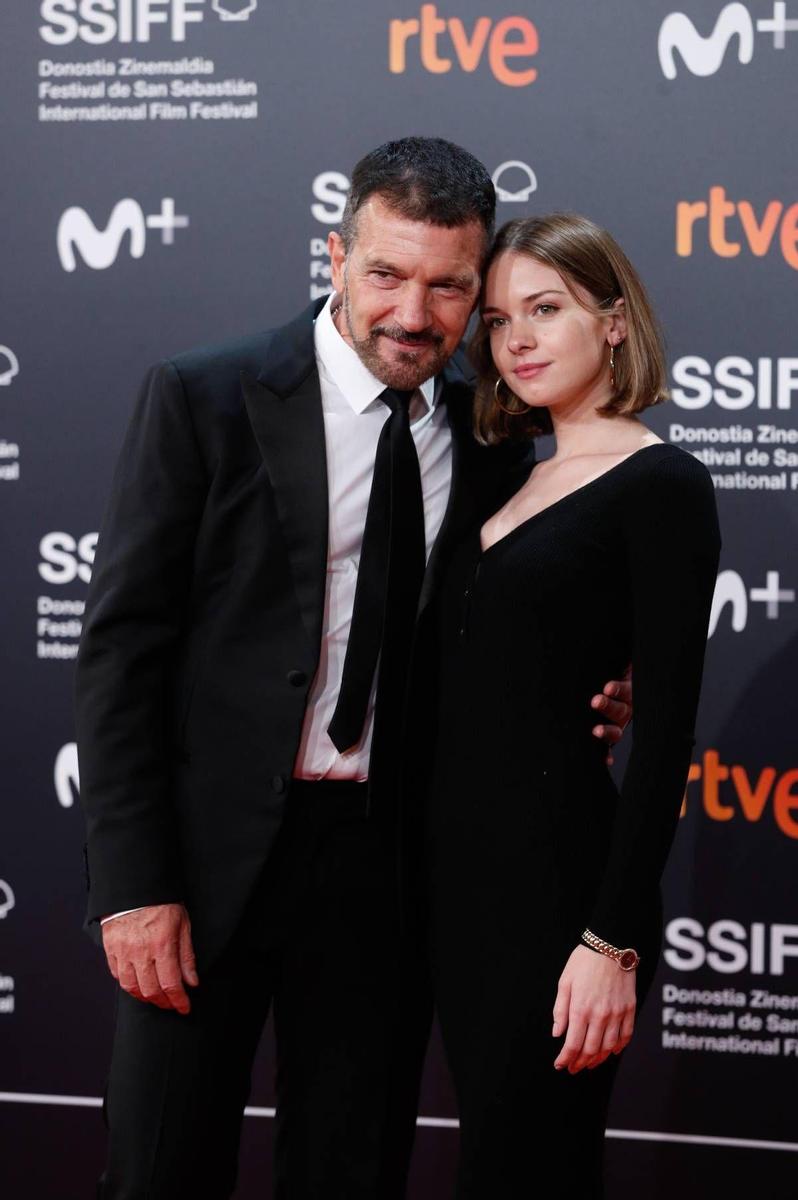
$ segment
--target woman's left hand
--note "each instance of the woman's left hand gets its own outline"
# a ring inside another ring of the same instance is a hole
[[[584,1067],[593,1068],[605,1061],[611,1053],[618,1054],[627,1046],[633,1033],[636,1004],[636,971],[623,971],[613,959],[580,945],[572,953],[560,977],[553,1013],[554,1021],[552,1036],[557,1037],[566,1036],[564,1045],[554,1063],[555,1069],[566,1069],[573,1075]]]

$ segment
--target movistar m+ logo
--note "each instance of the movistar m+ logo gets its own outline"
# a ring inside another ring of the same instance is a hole
[[[731,44],[736,41],[737,60],[743,65],[753,61],[755,33],[771,34],[773,49],[785,49],[787,40],[786,34],[798,31],[798,19],[788,19],[786,0],[775,0],[771,16],[754,21],[746,5],[736,2],[725,5],[718,16],[713,29],[706,35],[699,33],[689,16],[681,12],[673,12],[667,15],[660,28],[658,39],[658,53],[661,70],[667,79],[675,79],[677,74],[677,52],[682,65],[695,76],[705,77],[715,74],[720,68]]]
[[[75,271],[77,265],[76,250],[86,265],[95,270],[107,269],[116,261],[123,241],[129,234],[129,253],[132,258],[141,258],[146,248],[147,229],[160,230],[162,243],[169,246],[175,242],[175,230],[189,227],[189,216],[176,214],[174,198],[162,198],[160,212],[146,215],[138,202],[130,198],[123,199],[114,206],[105,228],[98,228],[85,210],[77,206],[68,208],[60,217],[57,233],[57,249],[62,268],[69,273]]]

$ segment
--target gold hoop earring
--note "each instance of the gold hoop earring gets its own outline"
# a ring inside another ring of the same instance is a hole
[[[509,409],[502,405],[499,399],[498,390],[502,380],[500,376],[496,381],[494,387],[494,396],[497,407],[506,415],[513,416],[523,415],[526,410],[525,407],[519,410]]]

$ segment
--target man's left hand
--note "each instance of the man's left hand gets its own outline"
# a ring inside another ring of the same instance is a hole
[[[609,681],[604,687],[601,694],[594,696],[591,701],[591,707],[601,714],[602,722],[594,726],[592,730],[594,736],[606,742],[608,749],[608,766],[613,762],[611,747],[619,741],[632,717],[632,683],[630,667],[621,681]]]

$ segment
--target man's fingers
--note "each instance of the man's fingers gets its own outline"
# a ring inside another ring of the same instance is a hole
[[[150,906],[118,917],[103,928],[103,938],[110,969],[124,990],[137,999],[167,1009],[189,1013],[190,1002],[183,984],[197,985],[198,981],[191,938],[188,914],[180,903]]]
[[[162,989],[154,960],[142,963],[136,964],[136,970],[141,998],[148,1003],[152,1003],[161,1008],[168,1008],[172,1007],[170,1000]]]
[[[190,931],[190,923],[186,917],[181,927],[178,951],[179,955],[179,962],[182,978],[187,984],[194,987],[198,986],[199,982]]]
[[[603,696],[600,703],[591,706],[601,712],[603,720],[610,724],[622,726],[629,720],[630,712],[628,705],[619,701]]]
[[[593,727],[592,732],[595,737],[611,745],[617,743],[621,738],[624,732],[618,726],[613,724],[605,725],[601,724]]]
[[[631,707],[633,698],[632,669],[631,663],[629,665],[623,679],[619,681],[613,681],[604,688],[605,694],[610,695],[616,699]]]
[[[159,988],[166,1002],[162,1007],[170,1007],[183,1014],[187,1014],[190,1010],[190,1003],[189,998],[183,986],[180,964],[173,956],[155,963]]]
[[[132,962],[127,961],[119,964],[117,977],[120,987],[134,998],[139,1000],[143,1000],[136,971]]]

